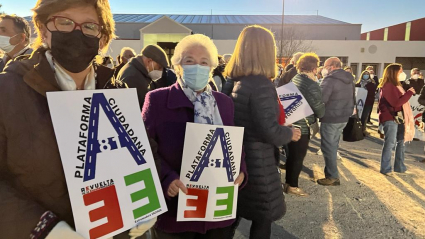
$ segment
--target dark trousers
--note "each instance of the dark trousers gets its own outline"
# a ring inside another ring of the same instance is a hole
[[[289,152],[287,157],[286,168],[286,183],[293,187],[298,187],[298,182],[299,176],[302,170],[303,164],[304,159],[307,153],[308,148],[310,139],[310,135],[302,135],[298,142],[292,142],[288,144]]]
[[[366,125],[368,121],[368,118],[370,121],[370,116],[372,112],[373,108],[373,105],[365,105],[363,110],[361,118],[361,122],[363,127],[363,131],[367,130],[366,129]]]
[[[162,231],[155,228],[151,231],[153,232],[152,239],[231,239],[233,231],[231,230],[233,229],[230,225],[229,227],[221,228],[214,229],[208,230],[206,234],[197,233],[193,232],[173,233],[167,233]]]
[[[251,227],[250,230],[250,234],[249,239],[269,239],[271,236],[271,229],[272,221],[268,220],[259,220],[257,221],[252,221]],[[230,227],[232,227],[232,234],[230,238],[233,238],[235,234],[236,230],[239,225],[239,224],[242,219],[241,217],[238,217],[234,224]]]

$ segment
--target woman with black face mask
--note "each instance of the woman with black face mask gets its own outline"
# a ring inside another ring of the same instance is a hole
[[[23,57],[10,63],[6,71],[0,75],[0,210],[1,214],[0,226],[1,238],[81,238],[73,227],[74,222],[67,187],[46,97],[47,92],[57,91],[90,90],[109,88],[120,88],[126,86],[112,79],[113,70],[93,63],[94,58],[107,47],[114,35],[115,28],[108,0],[38,0],[34,9],[33,21],[38,37],[34,44],[34,51],[31,56]],[[131,235],[135,237],[144,234],[144,227],[138,227],[131,230]],[[130,238],[128,231],[123,236],[118,238]]]

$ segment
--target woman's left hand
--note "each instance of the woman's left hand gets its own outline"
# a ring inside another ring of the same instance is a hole
[[[234,184],[239,186],[243,183],[245,176],[243,172],[242,171],[236,179],[234,183]]]

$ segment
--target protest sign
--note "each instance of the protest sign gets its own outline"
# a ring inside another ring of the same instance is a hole
[[[366,99],[368,92],[366,89],[360,87],[356,87],[356,92],[355,90],[356,98],[357,107],[358,113],[358,115],[361,119]]]
[[[309,116],[313,114],[313,112],[311,108],[306,100],[293,82],[287,84],[278,88],[277,89],[278,96],[285,110],[286,118],[286,124],[291,124]]]
[[[424,111],[425,107],[425,106],[419,104],[418,99],[419,99],[419,95],[415,95],[410,98],[409,102],[411,106],[415,124],[415,134],[414,138],[418,139],[422,141],[425,141],[425,133],[420,130],[419,129],[420,124],[422,121],[422,115]]]
[[[240,127],[218,126],[202,124],[187,123],[180,179],[188,189],[188,194],[184,194],[180,189],[178,203],[177,221],[220,221],[232,219],[236,217],[237,202],[238,194],[238,186],[233,183],[239,175],[241,160],[244,129]]]
[[[113,90],[54,92],[47,93],[48,102],[66,179],[77,232],[86,238],[109,238],[167,211],[166,205],[148,139],[141,116],[135,89],[115,89]]]

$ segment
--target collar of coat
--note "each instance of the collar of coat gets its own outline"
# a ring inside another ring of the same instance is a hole
[[[167,106],[169,109],[188,108],[194,109],[194,105],[193,104],[187,97],[184,93],[177,81],[176,83],[169,87],[169,92]]]
[[[61,91],[55,77],[54,72],[46,58],[45,53],[46,49],[40,48],[35,51],[30,55],[26,55],[16,58],[5,70],[5,72],[9,72],[20,75],[22,76],[25,83],[37,92],[45,97],[47,92]],[[97,66],[96,89],[101,89],[110,82],[113,86],[115,83],[113,76],[114,71],[106,67],[101,66]]]
[[[142,57],[143,56],[139,55],[130,60],[129,64],[133,66],[143,75],[144,75],[145,79],[150,79],[147,68],[146,67],[143,62]]]

